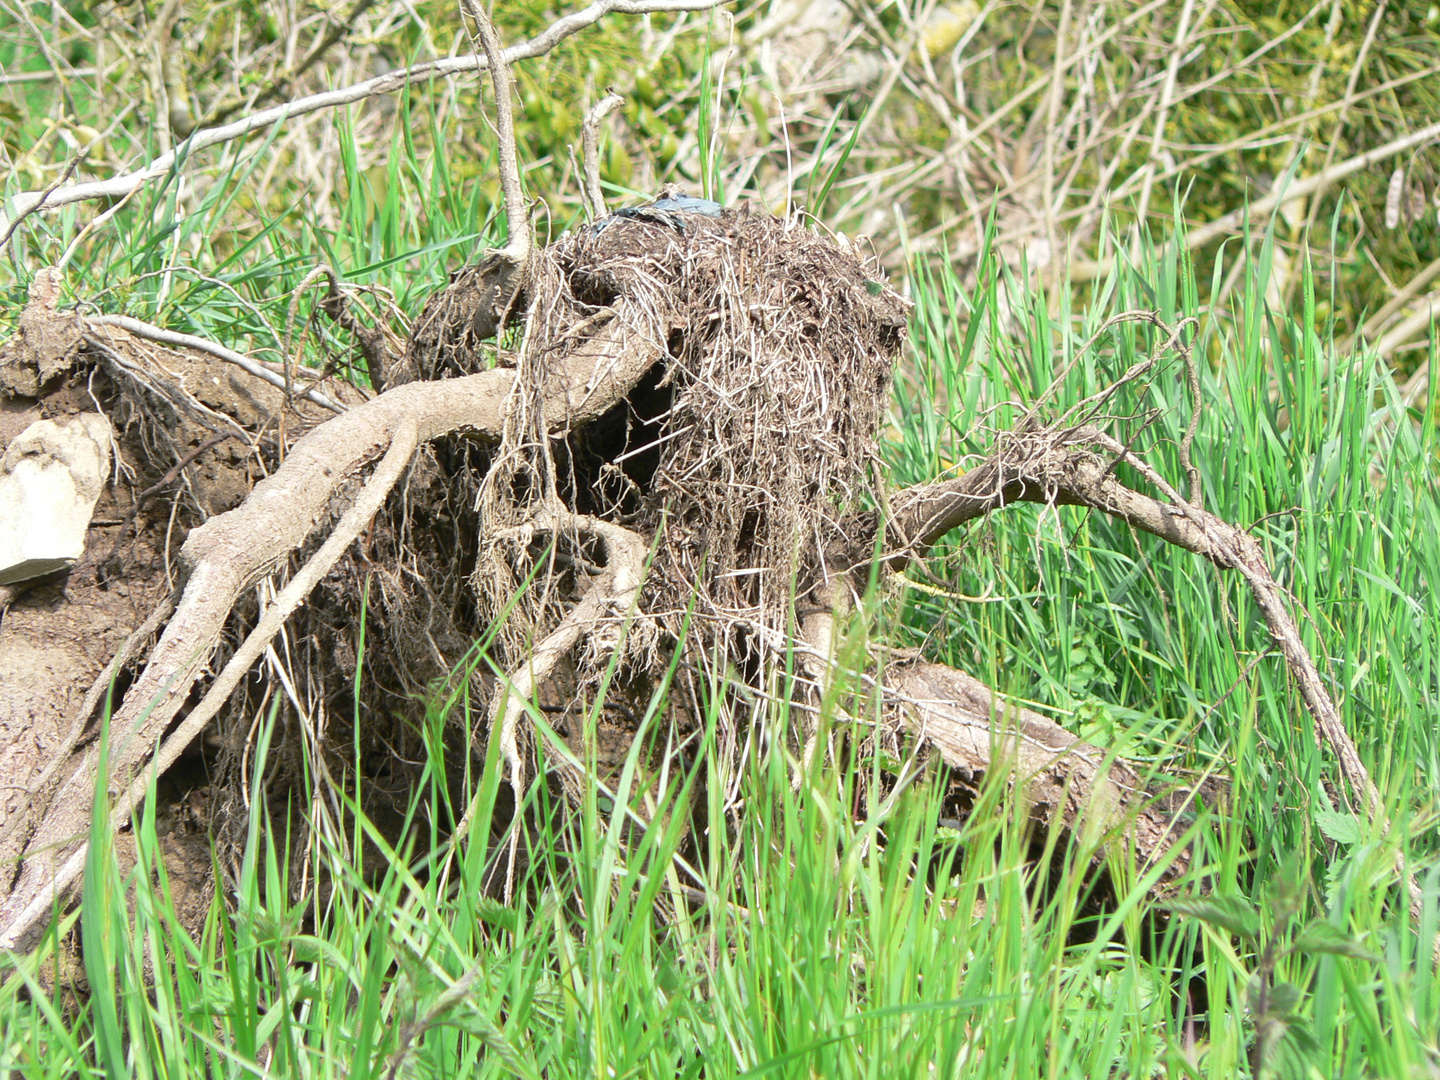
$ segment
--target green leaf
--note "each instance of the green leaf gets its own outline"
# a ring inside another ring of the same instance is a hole
[[[1381,958],[1355,938],[1328,922],[1317,920],[1304,928],[1290,947],[1293,952],[1336,955],[1377,962]]]
[[[1257,939],[1260,931],[1260,914],[1249,901],[1239,897],[1212,897],[1179,898],[1168,905],[1169,910],[1227,929],[1237,936],[1251,940]]]
[[[1318,810],[1313,814],[1316,825],[1325,836],[1334,842],[1348,845],[1357,843],[1361,837],[1360,819],[1354,814],[1327,810]]]
[[[1272,986],[1268,998],[1268,1012],[1273,1015],[1287,1017],[1295,1011],[1301,1000],[1302,993],[1299,987],[1289,982],[1280,982]]]
[[[1291,1022],[1286,1033],[1287,1038],[1295,1050],[1305,1057],[1312,1056],[1320,1052],[1321,1048],[1320,1044],[1306,1026],[1297,1019]]]

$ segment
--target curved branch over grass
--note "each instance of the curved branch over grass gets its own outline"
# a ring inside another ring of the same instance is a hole
[[[1222,569],[1237,571],[1245,579],[1316,725],[1316,739],[1334,754],[1347,787],[1369,819],[1388,829],[1382,798],[1344,724],[1291,614],[1284,591],[1271,574],[1259,542],[1243,530],[1186,501],[1152,468],[1098,428],[1084,426],[1007,436],[988,461],[957,479],[913,488],[894,496],[886,536],[898,543],[885,558],[889,568],[898,571],[954,529],[1014,502],[1081,506],[1100,511],[1205,558]],[[1114,469],[1123,459],[1170,499],[1165,502],[1132,490],[1115,478]],[[1417,917],[1421,898],[1418,885],[1399,862],[1398,868]],[[1111,456],[1102,460],[1097,448]]]

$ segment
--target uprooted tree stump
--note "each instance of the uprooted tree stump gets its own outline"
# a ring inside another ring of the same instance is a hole
[[[637,720],[679,650],[691,686],[736,684],[773,698],[789,651],[800,656],[788,738],[803,761],[816,751],[812,721],[834,669],[836,626],[866,587],[876,549],[891,573],[957,526],[1016,500],[1082,504],[1112,514],[1246,576],[1347,779],[1364,800],[1372,791],[1253,540],[1180,496],[1139,462],[1168,502],[1130,491],[1113,474],[1125,447],[1088,423],[1089,405],[998,438],[992,459],[955,481],[884,493],[873,445],[906,329],[907,304],[858,252],[796,222],[735,210],[674,220],[613,217],[569,235],[531,257],[521,295],[504,298],[519,329],[515,353],[487,349],[476,334],[477,274],[461,274],[427,306],[395,375],[400,384],[317,424],[319,406],[261,383],[207,405],[219,375],[202,353],[170,350],[55,308],[53,290],[39,289],[1,371],[48,371],[34,409],[82,408],[91,396],[111,414],[133,494],[109,496],[60,604],[55,583],[10,600],[0,657],[45,609],[64,612],[109,590],[133,599],[92,642],[114,656],[70,673],[67,708],[51,711],[49,733],[11,740],[40,751],[16,771],[2,829],[14,873],[0,916],[4,947],[25,947],[80,871],[98,760],[97,707],[114,682],[107,762],[117,825],[133,810],[154,767],[163,773],[202,735],[229,751],[231,790],[243,788],[247,733],[266,695],[284,694],[281,760],[307,738],[318,759],[342,771],[351,749],[362,604],[368,624],[358,706],[377,799],[407,797],[407,739],[423,697],[468,695],[483,723],[449,733],[463,756],[497,738],[517,801],[538,773],[575,796],[587,782],[581,716],[604,684],[598,768],[627,754]],[[1143,861],[1185,866],[1171,813],[1134,771],[1028,710],[1010,708],[968,675],[904,657],[882,657],[847,678],[882,695],[889,728],[869,737],[931,745],[963,785],[998,767],[1011,771],[1039,817],[1126,835]],[[200,476],[221,475],[224,462],[245,479],[268,471],[244,500],[204,501]],[[671,692],[664,722],[679,744],[700,724],[699,691]],[[527,718],[537,706],[574,754],[546,754]],[[464,661],[473,641],[494,626],[489,666]],[[730,693],[727,724],[748,723],[747,695]],[[521,827],[498,866],[509,891]],[[164,492],[152,507],[133,493]],[[717,744],[741,745],[732,729]]]
[[[366,812],[383,833],[398,828],[417,776],[426,708],[442,711],[447,761],[465,764],[495,746],[513,793],[507,841],[491,863],[495,890],[509,899],[523,850],[525,792],[544,782],[574,800],[630,754],[644,714],[661,689],[664,754],[690,753],[715,693],[721,696],[720,771],[735,765],[749,727],[784,715],[791,728],[764,734],[794,753],[797,773],[834,747],[820,713],[882,718],[850,739],[937,754],[962,789],[986,775],[1008,777],[1036,820],[1124,841],[1163,883],[1187,868],[1177,817],[1195,793],[1127,766],[957,671],[879,649],[841,663],[839,643],[875,570],[893,575],[951,531],[1016,501],[1090,506],[1243,576],[1356,803],[1375,818],[1381,803],[1254,539],[1204,510],[1184,439],[1189,499],[1098,423],[1115,391],[1169,363],[1183,366],[1197,414],[1200,388],[1183,326],[1167,327],[1148,312],[1119,317],[1152,324],[1158,346],[1106,392],[1062,409],[1048,392],[977,468],[952,481],[888,492],[874,445],[906,334],[907,305],[862,252],[794,219],[673,202],[604,217],[532,254],[515,156],[507,66],[483,11],[469,4],[497,83],[497,133],[512,245],[458,274],[426,305],[402,354],[352,315],[346,290],[322,267],[302,287],[329,279],[321,310],[355,336],[379,395],[369,399],[335,379],[316,386],[207,342],[115,316],[85,318],[57,307],[58,275],[39,274],[16,337],[0,351],[0,432],[6,443],[33,421],[99,409],[116,432],[116,481],[100,496],[84,553],[65,575],[0,585],[0,672],[30,669],[42,649],[63,656],[49,677],[0,681],[6,751],[0,758],[0,948],[28,948],[82,873],[97,781],[114,801],[109,822],[123,826],[152,783],[204,739],[217,773],[206,807],[192,809],[188,835],[224,834],[260,808],[245,802],[257,721],[271,707],[281,719],[267,779],[272,810],[305,798],[309,828],[343,813],[340,802],[298,790],[307,762],[323,785],[361,768]],[[1114,470],[1123,461],[1159,492],[1158,499],[1124,486]],[[460,819],[449,840],[491,844]],[[107,740],[98,718],[111,697]]]

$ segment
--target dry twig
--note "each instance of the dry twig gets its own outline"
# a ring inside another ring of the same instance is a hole
[[[82,201],[123,197],[137,185],[166,175],[182,153],[189,154],[235,140],[293,117],[344,105],[378,95],[396,92],[417,81],[484,70],[488,63],[483,53],[475,53],[433,61],[391,72],[336,90],[310,95],[277,105],[216,128],[197,130],[176,150],[160,155],[146,167],[109,178],[40,191],[25,191],[11,197],[8,218],[0,214],[0,221],[13,221],[32,212],[47,211]],[[559,19],[537,36],[503,51],[507,63],[543,55],[564,40],[610,13],[637,14],[709,10],[721,0],[597,0],[586,7]]]

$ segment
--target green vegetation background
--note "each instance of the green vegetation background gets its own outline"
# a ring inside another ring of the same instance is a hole
[[[1210,508],[1260,535],[1391,811],[1388,833],[1351,814],[1243,588],[1192,558],[1080,513],[1009,510],[937,554],[924,587],[880,599],[852,633],[907,640],[1046,710],[1088,740],[1168,771],[1215,771],[1232,781],[1230,800],[1193,820],[1197,865],[1183,891],[1210,890],[1223,906],[1165,918],[1112,844],[1113,895],[1093,894],[1092,848],[1056,835],[1047,887],[1038,890],[1023,821],[1003,784],[990,785],[966,820],[951,820],[928,773],[894,799],[856,803],[857,771],[906,769],[886,760],[819,766],[796,794],[783,755],[757,745],[739,794],[748,810],[728,833],[711,783],[705,869],[679,867],[676,830],[622,847],[627,788],[599,795],[529,870],[528,903],[507,910],[482,901],[483,850],[397,858],[381,881],[360,880],[346,856],[362,837],[321,833],[308,853],[254,830],[234,892],[218,899],[198,940],[180,928],[164,884],[137,890],[134,912],[104,843],[87,867],[83,918],[89,997],[48,989],[62,947],[0,962],[0,1067],[26,1075],[866,1076],[1246,1075],[1259,1039],[1265,1068],[1297,1076],[1417,1076],[1440,1067],[1440,998],[1432,952],[1440,917],[1435,808],[1440,748],[1440,528],[1434,490],[1436,396],[1420,373],[1435,350],[1429,322],[1381,355],[1369,344],[1420,311],[1437,258],[1436,149],[1423,142],[1225,239],[1188,250],[1193,229],[1265,196],[1278,177],[1302,178],[1435,124],[1440,12],[1425,5],[1216,4],[839,6],[851,37],[826,60],[864,70],[796,89],[779,54],[801,17],[778,4],[698,16],[612,17],[519,69],[526,179],[553,233],[580,219],[569,149],[586,103],[614,85],[629,101],[605,144],[603,171],[615,201],[640,198],[668,179],[772,209],[807,201],[827,227],[866,233],[918,304],[884,449],[897,484],[929,479],[961,464],[1071,357],[1068,401],[1112,379],[1153,342],[1123,327],[1078,352],[1107,316],[1136,306],[1198,319],[1206,404],[1195,452]],[[0,268],[12,323],[31,274],[72,248],[65,286],[74,302],[135,315],[265,355],[278,349],[292,291],[319,260],[371,291],[373,318],[411,317],[449,269],[496,241],[494,151],[481,84],[457,77],[289,123],[190,161],[82,237],[101,207],[84,204],[22,222]],[[454,9],[442,4],[7,4],[0,11],[0,124],[7,192],[48,187],[85,145],[81,176],[108,176],[215,119],[466,47]],[[1129,405],[1166,409],[1147,448],[1175,476],[1183,384],[1169,371]],[[286,880],[306,858],[334,874],[332,895],[291,906]],[[501,5],[495,15],[508,41],[548,26],[550,11]],[[438,835],[455,816],[439,785],[416,794],[415,819]],[[1414,926],[1393,867],[1402,852],[1424,887],[1424,919]],[[308,360],[347,363],[351,344],[317,321]],[[482,825],[494,806],[500,772],[490,760],[469,791]],[[659,801],[679,800],[702,775],[671,777]],[[1374,328],[1368,322],[1418,278],[1414,296]],[[1079,34],[1125,29],[1087,54]],[[344,32],[312,65],[298,70],[337,24]],[[136,841],[154,857],[154,822],[141,820]]]

